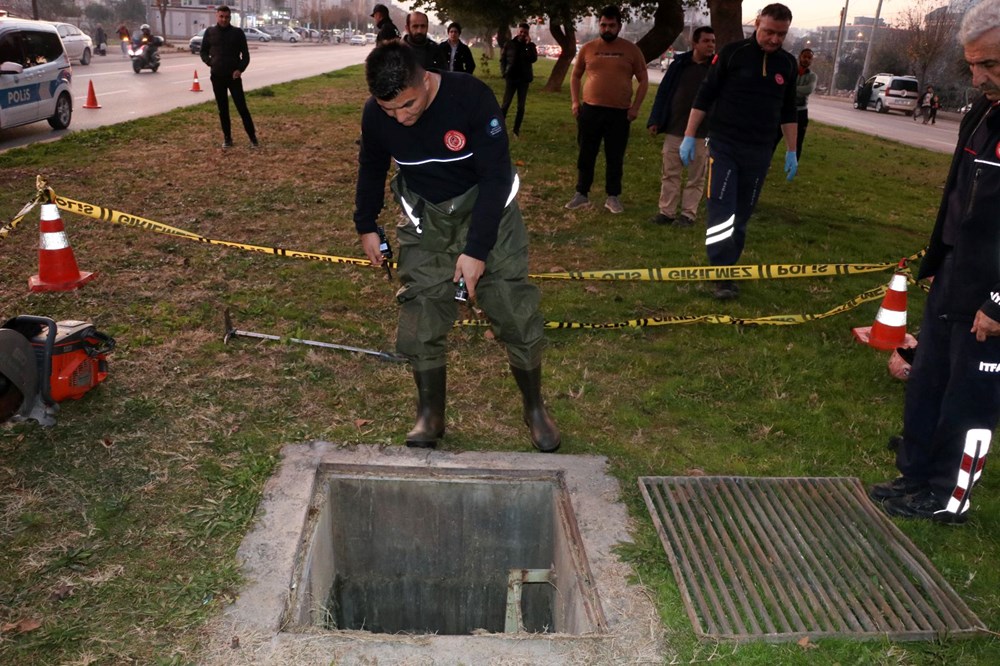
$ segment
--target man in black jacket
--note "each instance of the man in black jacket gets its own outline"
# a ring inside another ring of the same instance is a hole
[[[248,68],[250,56],[244,31],[231,25],[231,9],[223,4],[216,9],[217,25],[207,29],[203,38],[200,53],[201,60],[210,67],[212,87],[219,112],[221,126],[224,137],[223,148],[227,149],[233,146],[228,98],[228,93],[232,95],[233,102],[242,119],[245,130],[253,147],[259,146],[252,117],[246,103],[241,74]]]
[[[376,27],[378,31],[376,38],[376,44],[381,45],[391,40],[400,39],[400,34],[398,29],[392,21],[387,7],[383,4],[375,4],[371,17],[375,19]]]
[[[418,64],[426,70],[431,69],[443,69],[444,65],[437,43],[428,37],[429,21],[427,15],[422,12],[411,12],[406,18],[406,29],[407,33],[403,38],[403,42],[412,48],[416,55]]]
[[[797,135],[796,84],[798,65],[796,58],[782,48],[792,20],[792,13],[784,4],[774,3],[764,7],[755,21],[755,33],[750,38],[727,45],[717,54],[693,105],[679,151],[683,164],[689,165],[695,157],[696,132],[710,110],[712,115],[708,135],[710,160],[708,186],[706,249],[710,263],[715,266],[729,266],[737,263],[744,248],[747,226],[756,204],[770,165],[773,149],[774,128],[780,125],[786,144],[785,172],[790,181],[797,171],[796,140]],[[731,279],[716,281],[714,297],[721,300],[738,297],[738,288]]]
[[[984,93],[962,120],[958,140],[928,251],[920,266],[919,278],[934,277],[924,312],[919,341],[908,382],[903,415],[903,438],[897,450],[896,463],[901,477],[872,487],[870,494],[889,515],[926,519],[945,524],[965,523],[972,489],[981,474],[1000,412],[1000,218],[1000,68],[1000,0],[985,0],[965,14],[959,33],[973,81]]]
[[[505,119],[515,92],[517,96],[517,108],[513,130],[514,136],[519,136],[525,110],[525,105],[528,88],[533,79],[533,71],[532,64],[537,61],[537,48],[530,38],[530,26],[526,23],[520,23],[517,34],[505,44],[501,54],[501,74],[507,80],[501,109]]]
[[[440,57],[446,71],[473,74],[476,66],[471,49],[459,39],[463,28],[458,22],[452,22],[448,27],[448,39],[439,46],[441,52]]]

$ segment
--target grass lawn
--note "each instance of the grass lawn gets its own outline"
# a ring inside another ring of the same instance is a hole
[[[118,340],[107,383],[78,402],[66,403],[54,430],[26,424],[0,426],[0,664],[196,664],[206,624],[241,588],[235,553],[283,444],[313,440],[396,445],[412,424],[414,389],[408,368],[353,354],[244,340],[223,346],[222,308],[229,306],[239,328],[389,350],[395,337],[395,288],[378,269],[287,259],[212,246],[63,214],[79,266],[102,275],[76,293],[30,294],[25,281],[37,271],[36,212],[0,246],[0,315],[34,314],[91,321]],[[857,476],[869,484],[895,475],[886,440],[899,431],[904,385],[887,375],[886,356],[852,342],[850,328],[872,324],[877,301],[838,316],[797,326],[682,325],[585,331],[550,331],[545,363],[545,394],[565,437],[560,454],[606,455],[635,521],[634,543],[621,549],[657,602],[667,634],[666,662],[724,661],[736,664],[1000,664],[997,637],[924,643],[821,641],[814,645],[705,645],[695,639],[635,477],[695,473],[765,476]],[[264,148],[252,153],[237,131],[237,148],[223,153],[213,103],[0,154],[0,218],[9,219],[34,195],[35,174],[44,174],[58,194],[177,226],[205,236],[352,257],[361,255],[351,219],[363,81],[358,67],[253,93],[248,97]],[[885,263],[913,253],[926,244],[950,157],[812,123],[797,179],[787,183],[776,160],[750,227],[744,264]],[[633,129],[625,171],[624,214],[613,217],[599,205],[604,159],[599,160],[594,210],[572,213],[562,208],[574,190],[576,146],[568,93],[544,94],[545,62],[530,93],[522,137],[511,146],[523,180],[520,199],[531,236],[532,272],[705,265],[703,229],[660,228],[645,223],[657,208],[661,141],[644,133],[645,114]],[[540,282],[546,319],[595,323],[677,315],[728,314],[741,317],[824,312],[889,279],[889,272],[866,275],[744,282],[739,301],[719,305],[701,282]],[[518,395],[501,349],[481,328],[465,327],[451,335],[447,450],[530,451]],[[1000,627],[1000,477],[986,471],[969,524],[959,528],[898,522],[989,627]],[[925,296],[910,288],[911,331],[918,321]],[[397,212],[390,206],[381,219],[391,228]],[[499,94],[503,81],[486,76]]]

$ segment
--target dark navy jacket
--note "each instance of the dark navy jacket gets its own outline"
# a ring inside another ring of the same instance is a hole
[[[681,70],[685,67],[693,63],[693,51],[688,51],[675,56],[659,85],[652,109],[646,127],[657,125],[657,133],[664,133],[670,121],[671,107],[671,101],[679,83]]]
[[[989,150],[979,155],[967,154],[966,147],[971,136],[992,105],[985,97],[981,97],[963,119],[960,126],[959,137],[927,254],[920,265],[919,278],[935,275],[949,250],[953,252],[952,275],[948,282],[947,315],[957,320],[972,320],[979,309],[992,319],[1000,322],[1000,108],[985,120],[989,135]],[[961,197],[964,206],[954,248],[943,243],[943,237],[948,201],[955,187],[960,163],[965,159],[974,159],[973,177]]]

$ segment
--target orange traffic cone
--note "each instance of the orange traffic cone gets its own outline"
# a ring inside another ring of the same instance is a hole
[[[192,88],[189,90],[192,92],[202,92],[199,81],[198,75],[196,69],[194,72],[194,76]]]
[[[29,278],[29,288],[34,292],[70,291],[79,287],[96,277],[96,273],[86,272],[80,273],[74,255],[55,204],[43,204],[41,210],[39,257],[39,273]]]
[[[87,99],[82,108],[89,109],[98,109],[102,107],[98,102],[96,96],[92,80],[89,83]]]
[[[907,277],[903,272],[898,272],[893,275],[873,326],[852,329],[852,333],[859,342],[881,350],[893,350],[899,347],[915,346],[916,341],[906,333],[907,283]],[[903,262],[899,262],[902,269]]]

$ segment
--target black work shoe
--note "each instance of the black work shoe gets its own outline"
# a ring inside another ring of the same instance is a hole
[[[233,143],[232,139],[224,139],[222,146],[223,149],[228,149],[233,147]]]
[[[892,452],[896,452],[902,447],[904,439],[902,435],[894,435],[889,438],[887,445],[887,449]]]
[[[923,480],[912,479],[904,476],[901,476],[893,480],[873,485],[869,492],[869,497],[876,502],[880,502],[884,500],[904,497],[927,489],[927,482]]]
[[[739,294],[738,286],[732,281],[719,281],[715,283],[715,287],[713,293],[713,297],[718,300],[731,300],[737,298]]]
[[[674,218],[668,216],[661,213],[657,213],[654,217],[649,218],[648,222],[655,225],[666,226],[670,225],[674,223]]]
[[[922,519],[944,524],[955,525],[964,524],[967,520],[967,513],[958,514],[947,511],[941,501],[936,498],[930,488],[925,489],[910,495],[886,500],[881,505],[886,514],[895,517]]]
[[[685,215],[681,215],[676,222],[676,226],[685,228],[689,227],[693,227],[695,225],[695,221],[691,218]]]

